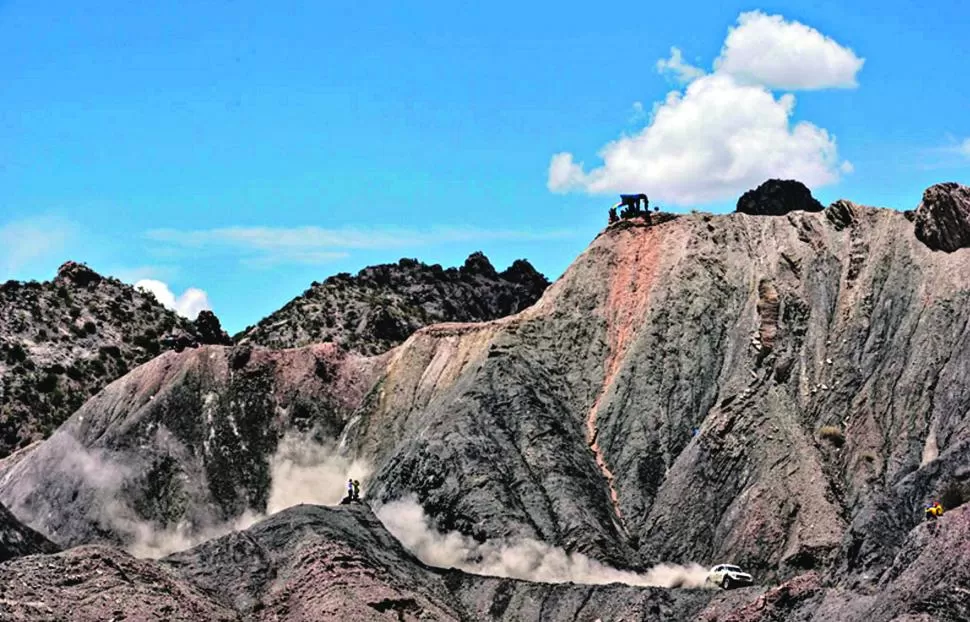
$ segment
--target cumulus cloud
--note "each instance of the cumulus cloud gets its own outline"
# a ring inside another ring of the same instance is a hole
[[[637,135],[621,138],[606,145],[599,154],[605,164],[588,172],[567,153],[556,154],[550,163],[548,188],[558,192],[582,189],[592,193],[646,191],[654,198],[679,204],[695,204],[733,196],[772,177],[796,178],[813,187],[837,181],[839,163],[835,138],[810,122],[789,123],[796,99],[790,93],[777,98],[764,87],[739,83],[731,75],[713,74],[693,80],[684,93],[672,92],[654,114],[652,123]]]
[[[681,50],[672,47],[670,58],[657,62],[657,69],[689,82],[682,90],[674,91],[654,104],[648,125],[636,134],[623,136],[605,145],[598,153],[603,165],[589,168],[567,151],[553,154],[548,170],[547,187],[554,192],[584,191],[590,193],[647,192],[652,199],[684,206],[732,198],[772,177],[795,178],[812,187],[833,183],[853,170],[851,163],[839,159],[836,138],[810,121],[793,122],[796,98],[790,93],[776,95],[771,89],[783,84],[799,88],[817,88],[852,85],[863,61],[854,54],[810,27],[754,11],[740,15],[737,28],[731,28],[713,73],[707,74],[683,61]],[[803,76],[788,80],[787,70]]]
[[[737,26],[731,28],[719,56],[714,62],[715,70],[732,75],[740,80],[784,90],[838,88],[857,87],[856,74],[862,69],[865,59],[857,57],[853,51],[810,27],[795,21],[787,21],[780,15],[766,15],[758,10],[740,14]]]
[[[672,77],[679,82],[686,83],[691,81],[704,75],[706,73],[701,69],[691,65],[683,60],[682,53],[680,49],[676,47],[670,47],[671,56],[667,59],[661,59],[657,61],[656,65],[658,72]]]
[[[73,223],[51,216],[46,216],[6,222],[0,226],[0,279],[17,278],[21,271],[36,262],[53,259],[60,262],[65,257],[55,258],[59,254],[63,255],[68,244],[76,237],[78,230]]]
[[[517,230],[491,230],[466,227],[431,228],[426,230],[407,228],[346,228],[332,229],[313,226],[299,227],[229,227],[199,230],[160,229],[148,231],[146,236],[153,241],[165,244],[171,249],[187,249],[225,252],[237,255],[242,263],[253,266],[267,266],[282,263],[307,264],[320,264],[347,257],[349,249],[387,249],[426,246],[440,244],[491,241],[534,241],[557,240],[574,235],[570,230],[523,231]]]
[[[660,564],[643,573],[619,570],[605,565],[580,553],[568,553],[561,549],[532,539],[479,541],[456,532],[441,533],[434,529],[422,508],[412,496],[379,507],[377,512],[385,527],[413,553],[426,564],[444,568],[457,568],[473,574],[504,577],[547,583],[605,584],[616,583],[648,587],[705,587],[707,571],[699,565]]]
[[[193,320],[197,317],[200,311],[211,309],[206,292],[200,289],[191,287],[185,290],[181,295],[177,296],[173,293],[167,284],[161,281],[152,279],[143,279],[135,282],[135,288],[153,293],[157,301],[167,308],[173,310],[180,315]]]

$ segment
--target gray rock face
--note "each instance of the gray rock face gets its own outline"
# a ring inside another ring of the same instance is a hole
[[[533,304],[548,286],[548,281],[525,260],[517,260],[503,273],[498,273],[482,253],[473,253],[462,267],[443,269],[437,265],[430,266],[405,258],[397,263],[364,268],[355,278],[345,273],[315,284],[301,296],[235,337],[237,341],[277,348],[299,347],[315,343],[332,342],[351,350],[366,354],[379,354],[401,343],[419,328],[433,323],[451,321],[486,321],[509,315]]]
[[[12,622],[60,622],[66,620],[89,622],[112,620],[170,620],[174,622],[195,622],[201,620],[217,622],[238,622],[240,618],[236,612],[214,603],[211,597],[192,585],[165,566],[156,562],[138,560],[116,549],[99,546],[83,546],[55,555],[40,555],[20,558],[0,565],[0,619]]]
[[[823,206],[811,196],[811,191],[803,184],[795,180],[786,180],[772,179],[763,183],[756,189],[747,191],[739,198],[736,208],[738,212],[752,215],[760,215],[781,216],[793,211],[819,212],[823,210]]]
[[[225,333],[201,335],[193,323],[166,309],[151,296],[111,278],[104,278],[83,264],[68,262],[62,265],[53,281],[45,283],[9,281],[0,286],[0,458],[49,434],[92,395],[117,378],[166,349],[159,339],[168,331],[181,331],[194,341],[205,343],[214,338],[227,339]]]
[[[413,493],[440,529],[459,531],[480,541],[514,537],[532,538],[624,568],[644,569],[658,562],[736,563],[753,572],[762,587],[717,597],[709,619],[776,610],[781,619],[849,619],[884,611],[868,598],[926,575],[942,582],[928,607],[943,620],[956,605],[944,595],[965,589],[960,572],[929,574],[930,539],[921,537],[924,503],[939,498],[950,508],[937,526],[958,525],[970,493],[970,253],[936,254],[915,237],[904,213],[844,204],[823,214],[803,211],[778,217],[688,215],[648,227],[631,220],[600,235],[536,304],[515,315],[484,323],[450,323],[424,327],[382,358],[355,358],[350,366],[283,365],[287,372],[259,372],[253,389],[239,390],[236,378],[285,357],[311,357],[304,349],[272,354],[260,348],[209,348],[167,355],[127,376],[83,407],[55,436],[0,473],[0,498],[19,517],[45,534],[69,534],[76,542],[118,537],[97,521],[90,484],[75,484],[56,461],[71,437],[83,446],[123,452],[137,467],[124,480],[126,490],[144,490],[142,461],[170,455],[192,481],[214,481],[231,493],[219,498],[208,483],[176,505],[183,516],[216,506],[226,519],[260,504],[260,462],[283,430],[293,426],[291,388],[308,384],[323,397],[354,378],[354,391],[338,391],[341,407],[311,417],[316,430],[374,466],[365,495],[377,503]],[[212,458],[205,395],[237,403],[212,419],[216,437],[254,448],[244,457]],[[183,392],[196,398],[145,406],[151,394]],[[228,370],[202,376],[188,371],[205,360]],[[195,427],[203,432],[175,445],[164,439]],[[83,518],[62,517],[67,506]],[[152,482],[183,481],[155,475]]]
[[[30,524],[65,546],[93,543],[135,545],[146,523],[159,532],[189,523],[198,533],[241,516],[246,510],[265,511],[270,491],[270,460],[286,431],[309,432],[313,430],[327,438],[336,437],[373,380],[373,369],[381,360],[364,361],[328,343],[303,349],[273,352],[260,348],[210,346],[162,355],[115,382],[85,404],[56,433],[25,456],[0,469],[0,496],[16,515],[30,518]]]
[[[933,185],[924,191],[923,198],[915,214],[915,232],[917,237],[932,249],[953,252],[959,249],[970,247],[970,188],[952,182]]]
[[[535,621],[569,619],[637,619],[648,615],[668,620],[686,620],[707,604],[714,592],[703,590],[671,590],[608,585],[538,584],[427,567],[402,548],[365,506],[328,508],[302,505],[284,511],[244,531],[230,534],[156,562],[135,559],[110,547],[82,546],[58,555],[24,558],[0,566],[0,615],[5,620],[100,620],[123,616],[128,619],[301,621],[342,619],[348,622],[435,620],[445,622],[473,620]]]
[[[53,553],[58,550],[57,546],[35,531],[24,525],[0,503],[0,563],[4,562],[17,557],[42,553]]]

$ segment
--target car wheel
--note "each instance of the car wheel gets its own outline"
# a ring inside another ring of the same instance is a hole
[[[727,590],[731,589],[732,584],[731,580],[729,576],[725,576],[723,579],[722,584],[721,584],[723,589]]]

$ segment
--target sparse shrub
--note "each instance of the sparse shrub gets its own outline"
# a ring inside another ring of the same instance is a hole
[[[57,383],[58,379],[56,375],[48,373],[36,385],[37,390],[43,393],[52,393],[57,387]]]
[[[97,377],[101,377],[106,375],[107,371],[104,365],[100,359],[91,359],[89,363],[89,368],[92,373]]]
[[[83,370],[76,365],[77,364],[73,364],[67,368],[66,373],[69,378],[75,381],[77,381],[83,378]]]
[[[79,317],[81,313],[81,309],[80,308],[76,306],[72,306],[70,309],[69,313],[71,320],[75,320]]]
[[[828,441],[837,447],[841,447],[845,441],[844,435],[842,431],[838,426],[827,425],[819,428],[818,432],[821,439]]]
[[[25,361],[27,358],[27,353],[20,343],[15,343],[11,348],[8,354],[8,360],[12,363],[17,363]]]
[[[85,322],[83,326],[84,331],[88,334],[91,335],[95,334],[97,330],[96,324],[92,321],[88,320],[90,321]]]
[[[121,352],[119,347],[115,345],[107,345],[105,346],[101,346],[99,350],[99,358],[104,358],[109,357],[117,359],[121,359]]]

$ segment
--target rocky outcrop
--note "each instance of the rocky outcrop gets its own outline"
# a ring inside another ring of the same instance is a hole
[[[380,359],[368,361],[344,352],[331,343],[298,350],[270,351],[262,348],[209,346],[164,354],[117,380],[86,403],[46,441],[0,472],[0,497],[17,516],[31,517],[30,524],[64,546],[97,543],[142,547],[156,546],[144,539],[145,530],[173,532],[190,524],[198,535],[241,517],[246,511],[265,512],[270,498],[271,460],[286,432],[314,434],[336,440],[373,382]],[[334,483],[338,501],[342,483]]]
[[[819,212],[823,210],[823,206],[813,197],[810,190],[803,184],[795,180],[786,180],[772,179],[763,183],[756,189],[747,191],[739,198],[736,208],[738,212],[752,215],[760,215],[781,216],[793,211]]]
[[[196,333],[201,344],[231,345],[232,341],[226,332],[222,329],[220,321],[214,313],[210,310],[201,310],[193,323]]]
[[[712,597],[707,590],[671,590],[610,585],[539,584],[427,567],[404,549],[364,506],[330,508],[302,505],[284,511],[244,531],[229,534],[157,562],[135,559],[111,547],[83,546],[58,555],[20,559],[0,567],[0,615],[6,620],[104,620],[114,616],[128,619],[297,621],[341,619],[348,622],[414,620],[460,621],[487,620],[614,619],[650,615],[668,620],[687,620]]]
[[[334,342],[347,349],[366,354],[379,354],[401,343],[418,329],[433,323],[452,321],[473,322],[490,320],[516,313],[534,303],[548,286],[548,281],[525,260],[517,260],[505,272],[498,273],[482,253],[473,253],[460,268],[443,269],[438,265],[429,266],[412,259],[403,259],[397,264],[380,265],[366,268],[354,276],[342,274],[318,283],[277,311],[235,337],[236,341],[278,348],[298,347],[315,343]]]
[[[62,265],[53,281],[43,283],[8,281],[0,287],[0,459],[16,449],[48,435],[86,400],[113,380],[177,343],[162,343],[162,338],[173,331],[184,335],[187,343],[226,342],[228,338],[211,312],[203,312],[195,324],[165,308],[150,294],[139,291],[112,278],[103,277],[83,264],[68,262]]]
[[[435,324],[422,328],[382,357],[359,357],[331,344],[332,364],[317,365],[321,352],[308,348],[275,353],[245,345],[168,353],[115,383],[77,413],[56,435],[0,472],[0,498],[19,518],[59,542],[123,541],[124,529],[103,520],[99,486],[124,491],[135,519],[171,526],[166,517],[204,524],[207,511],[226,521],[265,507],[267,456],[287,431],[300,425],[374,468],[365,484],[367,500],[379,504],[411,493],[441,530],[460,532],[478,542],[527,537],[622,568],[643,570],[657,562],[737,563],[754,573],[760,587],[716,596],[708,613],[799,620],[819,613],[819,619],[892,619],[893,611],[955,619],[958,604],[947,596],[966,588],[960,571],[933,572],[930,554],[943,554],[924,533],[922,504],[939,497],[949,509],[937,529],[960,527],[970,487],[970,255],[934,253],[913,235],[912,223],[901,212],[844,204],[824,214],[798,210],[781,217],[688,215],[648,227],[635,222],[606,229],[537,303],[516,314],[487,322]],[[133,466],[109,487],[74,474],[84,470],[63,459],[70,445],[116,453]],[[941,583],[920,614],[905,607],[923,597],[908,588],[924,577]],[[309,403],[336,405],[298,418],[296,390],[305,386]],[[890,610],[877,609],[882,589],[909,594]],[[147,484],[171,486],[177,493],[159,494]],[[515,597],[506,615],[530,605]],[[143,501],[165,498],[164,510]],[[484,599],[504,600],[497,588]]]
[[[962,248],[970,247],[970,188],[953,182],[936,184],[925,190],[921,202],[916,211],[914,224],[916,236],[931,249],[953,252]]]
[[[60,554],[25,557],[0,565],[0,619],[12,622],[59,622],[65,620],[92,622],[111,620],[169,620],[175,622],[194,622],[200,620],[219,622],[238,622],[240,618],[236,612],[218,604],[210,596],[194,586],[167,567],[156,562],[138,560],[116,549],[98,546],[82,546]]]
[[[58,551],[57,546],[38,533],[22,524],[0,503],[0,563],[22,556],[44,553],[52,553]]]

